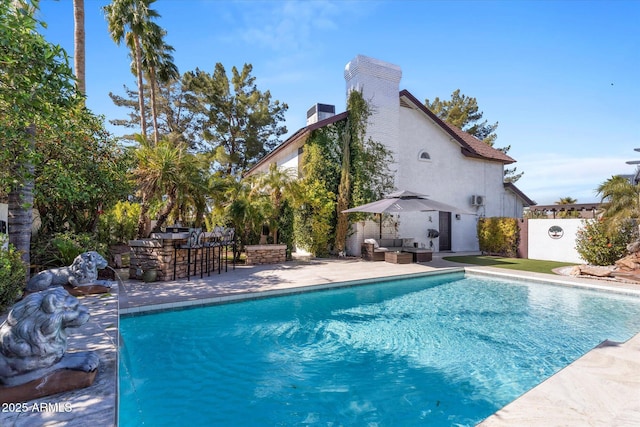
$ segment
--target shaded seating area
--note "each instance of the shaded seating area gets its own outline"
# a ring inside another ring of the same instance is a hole
[[[365,239],[361,247],[362,258],[368,261],[384,261],[398,263],[397,259],[404,259],[402,258],[385,256],[388,253],[395,252],[412,254],[412,262],[427,262],[432,260],[432,251],[424,248],[419,248],[406,244],[407,239]]]

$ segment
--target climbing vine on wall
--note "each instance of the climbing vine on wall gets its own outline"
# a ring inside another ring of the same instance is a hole
[[[366,137],[367,125],[371,115],[370,107],[359,91],[351,91],[347,102],[348,118],[314,131],[305,144],[302,160],[303,179],[301,184],[309,189],[321,190],[324,208],[321,217],[314,217],[315,229],[324,229],[328,234],[313,238],[308,235],[310,216],[303,217],[302,211],[298,211],[295,228],[296,240],[299,245],[306,240],[305,248],[317,254],[344,251],[350,221],[363,219],[355,215],[348,217],[340,212],[346,209],[378,199],[393,189],[393,176],[389,166],[393,161],[391,153],[383,144]],[[327,208],[332,204],[332,209]]]

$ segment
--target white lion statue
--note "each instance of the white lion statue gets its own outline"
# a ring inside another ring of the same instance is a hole
[[[14,305],[5,322],[0,325],[0,384],[7,386],[20,385],[39,378],[59,369],[69,369],[90,372],[98,368],[99,358],[95,352],[82,352],[65,354],[67,347],[67,328],[79,327],[89,320],[89,311],[62,287],[56,287],[29,295]]]
[[[94,251],[90,251],[78,255],[74,260],[71,266],[51,269],[40,272],[33,276],[28,282],[26,288],[27,292],[37,292],[51,287],[69,285],[73,287],[85,286],[97,284],[98,269],[104,269],[108,264],[106,260],[98,253]],[[101,280],[99,284],[108,286],[108,282]]]

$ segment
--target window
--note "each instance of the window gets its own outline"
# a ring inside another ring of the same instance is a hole
[[[430,155],[429,154],[426,150],[421,150],[419,154],[418,159],[422,161],[430,161],[431,159]]]

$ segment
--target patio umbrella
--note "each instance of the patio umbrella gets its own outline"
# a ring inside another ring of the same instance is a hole
[[[344,213],[358,212],[375,213],[379,214],[388,213],[414,212],[425,211],[438,211],[453,212],[471,214],[471,212],[440,202],[430,199],[425,195],[406,190],[396,192],[392,193],[379,200],[342,211]],[[381,236],[382,223],[380,220],[380,238]]]
[[[366,204],[342,211],[344,213],[356,212],[379,213],[396,213],[407,212],[430,211],[439,211],[465,213],[471,213],[450,205],[430,199],[427,196],[405,190],[392,193],[379,200]]]

